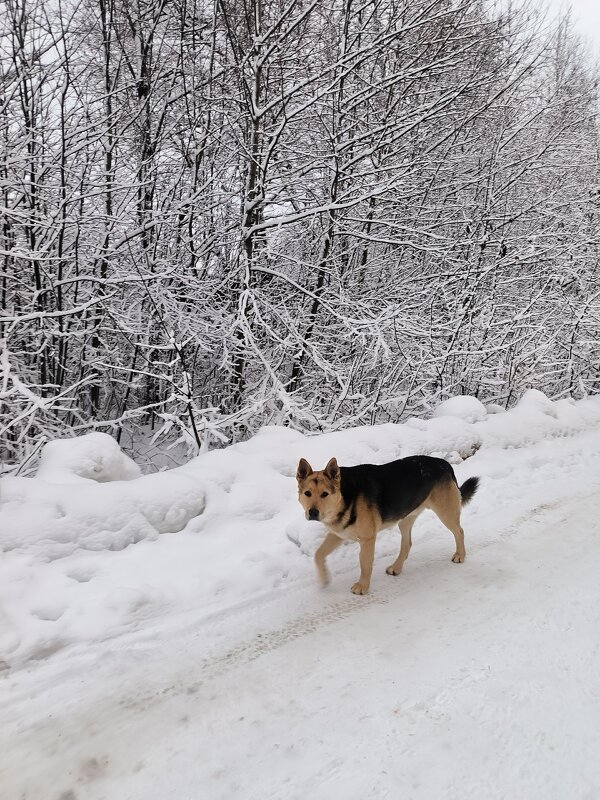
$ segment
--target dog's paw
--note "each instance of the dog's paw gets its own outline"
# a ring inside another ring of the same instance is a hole
[[[390,565],[390,566],[386,568],[386,574],[393,576],[398,576],[401,572],[401,568],[394,568],[394,565]]]
[[[463,553],[462,555],[457,552],[452,556],[452,562],[457,563],[462,563],[465,561],[466,555]]]
[[[367,594],[369,586],[360,582],[356,582],[351,588],[351,592],[354,594],[363,595]]]

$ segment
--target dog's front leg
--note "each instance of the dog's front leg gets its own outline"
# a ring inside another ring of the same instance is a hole
[[[322,586],[326,586],[329,582],[329,574],[326,565],[326,557],[342,543],[342,539],[330,532],[328,532],[325,539],[315,553],[315,563],[317,570],[319,580]]]
[[[376,535],[371,536],[359,539],[360,549],[359,561],[360,563],[361,573],[358,581],[351,587],[351,591],[355,594],[363,595],[367,593],[369,588],[373,565],[374,557]]]

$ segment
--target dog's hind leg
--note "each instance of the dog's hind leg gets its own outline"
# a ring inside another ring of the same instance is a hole
[[[316,552],[314,558],[319,580],[322,586],[326,586],[329,582],[329,574],[326,565],[326,557],[338,547],[341,545],[343,540],[333,533],[328,532],[324,540]]]
[[[440,520],[454,535],[456,546],[456,550],[452,558],[453,563],[463,563],[466,557],[464,541],[464,531],[460,524],[461,494],[456,484],[452,482],[436,486],[429,497],[429,504]]]
[[[399,555],[394,563],[387,567],[386,574],[397,576],[401,572],[404,562],[408,556],[412,545],[411,531],[417,515],[409,515],[400,521],[398,525],[401,535],[401,547]]]

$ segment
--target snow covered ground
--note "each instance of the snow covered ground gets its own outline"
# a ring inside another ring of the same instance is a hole
[[[600,400],[552,402],[530,391],[512,412],[489,414],[472,399],[450,400],[431,418],[307,438],[289,429],[266,428],[249,442],[203,455],[182,468],[143,477],[105,436],[51,445],[36,479],[7,478],[0,482],[0,644],[0,797],[4,800],[192,800],[292,798],[450,798],[590,798],[600,797],[600,580],[600,548],[595,537],[600,508]],[[453,461],[459,479],[481,475],[481,488],[463,515],[467,549],[466,564],[452,565],[453,538],[432,515],[415,524],[413,549],[400,577],[385,576],[385,567],[397,554],[400,539],[394,530],[380,535],[370,595],[356,598],[348,590],[358,571],[356,547],[348,544],[330,557],[332,584],[326,591],[316,587],[311,556],[322,533],[318,524],[305,522],[295,498],[294,468],[300,455],[320,467],[334,454],[342,464],[385,461],[413,453],[441,454]]]

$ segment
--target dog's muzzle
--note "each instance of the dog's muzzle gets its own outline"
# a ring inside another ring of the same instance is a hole
[[[306,512],[307,514],[307,519],[310,520],[318,521],[319,519],[319,510],[316,508],[311,508]]]

